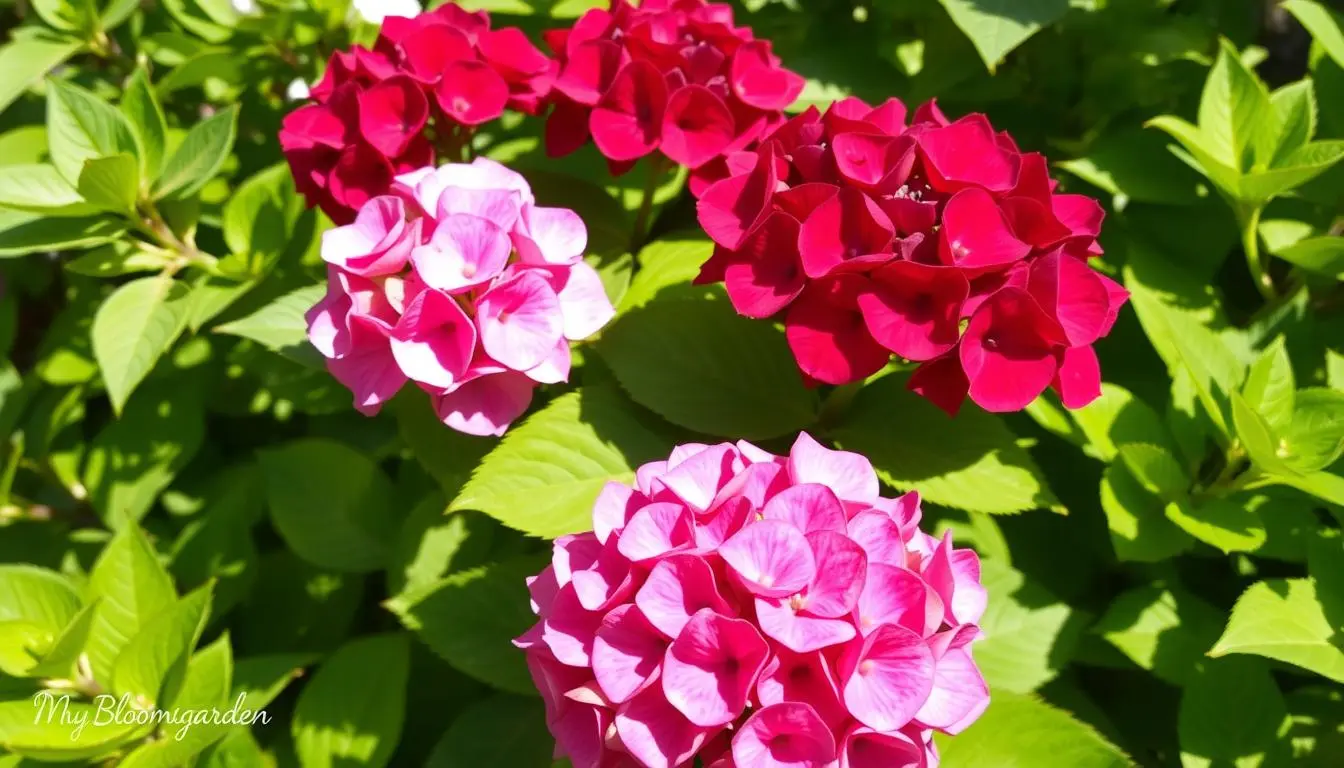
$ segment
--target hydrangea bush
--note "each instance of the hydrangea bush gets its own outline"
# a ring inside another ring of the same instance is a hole
[[[611,768],[958,768],[964,766],[1337,766],[1344,723],[1344,292],[1344,112],[1344,15],[1316,0],[996,4],[762,0],[394,0],[0,0],[0,647],[0,765]]]

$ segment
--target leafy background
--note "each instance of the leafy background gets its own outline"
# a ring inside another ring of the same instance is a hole
[[[1338,766],[1344,751],[1344,465],[1344,237],[1344,36],[1341,14],[1311,0],[1104,0],[744,1],[738,15],[810,81],[798,108],[840,97],[937,99],[949,115],[982,110],[1027,149],[1046,152],[1062,185],[1107,203],[1103,266],[1134,295],[1100,354],[1107,381],[1101,401],[1072,414],[1048,396],[1008,418],[968,410],[953,421],[905,390],[899,365],[859,387],[808,391],[797,379],[780,329],[735,317],[720,291],[688,285],[711,246],[698,232],[682,174],[656,178],[652,238],[631,242],[647,169],[612,180],[591,148],[557,163],[541,156],[538,121],[512,116],[479,137],[477,150],[527,172],[540,198],[580,209],[619,317],[582,355],[572,386],[543,391],[539,408],[499,442],[468,438],[439,426],[424,399],[407,392],[374,420],[358,416],[304,341],[302,313],[321,294],[317,238],[329,224],[297,199],[274,137],[301,84],[314,82],[328,53],[377,34],[342,0],[255,0],[261,15],[241,17],[226,0],[0,0],[0,274],[0,436],[0,766],[46,761],[144,766],[550,766],[541,704],[510,639],[531,624],[522,580],[547,560],[546,538],[584,528],[596,489],[685,440],[748,437],[781,452],[800,428],[871,457],[886,484],[924,494],[927,519],[980,550],[991,600],[976,656],[993,689],[993,705],[972,729],[943,743],[945,766]],[[240,695],[275,718],[266,726],[198,726],[181,742],[146,728],[90,727],[74,742],[67,727],[34,725],[32,695],[42,690],[124,694],[166,708],[228,707]],[[533,33],[578,17],[590,0],[467,1]]]

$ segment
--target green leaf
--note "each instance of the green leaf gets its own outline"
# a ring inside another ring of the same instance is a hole
[[[205,9],[199,0],[164,0],[163,5],[172,18],[194,35],[210,43],[220,43],[232,37],[234,24],[227,26],[217,22]]]
[[[176,597],[171,580],[141,531],[136,526],[128,526],[116,534],[100,555],[89,577],[88,593],[91,598],[100,598],[89,635],[87,649],[95,679],[110,680],[114,663],[121,651],[140,631],[156,613],[175,602]]]
[[[1280,484],[1289,485],[1337,506],[1344,506],[1344,477],[1324,471],[1298,476],[1278,476],[1271,478],[1272,482]]]
[[[1218,635],[1222,624],[1222,613],[1195,595],[1179,589],[1166,589],[1156,584],[1129,590],[1113,598],[1107,611],[1092,629],[1140,667],[1177,686],[1185,685]]]
[[[307,438],[259,452],[272,521],[280,535],[294,552],[315,565],[335,570],[360,573],[378,569],[386,565],[395,532],[389,524],[392,518],[392,487],[385,474],[371,459],[345,444],[331,440]]]
[[[675,424],[712,436],[760,439],[795,433],[815,422],[819,401],[814,391],[805,387],[783,333],[772,325],[738,315],[724,298],[696,287],[673,298],[666,295],[622,315],[604,330],[597,349],[630,397]]]
[[[95,600],[84,606],[66,626],[56,638],[39,663],[29,669],[27,674],[34,677],[58,679],[72,679],[77,661],[85,649],[95,613],[99,603]]]
[[[490,441],[445,428],[433,410],[429,396],[418,388],[408,388],[392,401],[391,408],[395,415],[401,437],[420,464],[439,484],[448,499],[456,497],[476,467],[493,446]]]
[[[586,387],[556,398],[508,432],[500,443],[483,459],[449,510],[478,510],[511,527],[537,537],[550,538],[591,528],[592,504],[607,481],[630,482],[636,466],[667,453],[668,445],[619,394],[603,388]]]
[[[1295,411],[1276,448],[1277,454],[1290,469],[1303,473],[1311,473],[1332,466],[1344,452],[1344,391],[1336,389],[1309,388],[1298,391]]]
[[[1238,439],[1253,463],[1263,471],[1275,474],[1294,472],[1284,461],[1281,452],[1279,440],[1265,419],[1247,404],[1242,396],[1234,392],[1231,400],[1234,423]]]
[[[1166,517],[1196,538],[1227,553],[1256,551],[1265,543],[1267,536],[1264,524],[1246,496],[1236,496],[1226,498],[1197,501],[1170,502],[1165,509]]]
[[[1174,456],[1168,451],[1160,446],[1143,443],[1133,443],[1120,446],[1118,450],[1120,457],[1131,474],[1145,490],[1165,500],[1176,500],[1184,497],[1190,488],[1191,480]]]
[[[982,565],[981,581],[990,597],[983,616],[978,623],[984,633],[984,639],[976,643],[974,650],[977,664],[993,691],[1007,690],[1019,693],[1032,692],[1053,679],[1069,661],[1078,639],[1079,622],[1069,623],[1073,615],[1071,608],[1041,586],[1029,581],[1020,573],[1001,561],[986,558]]]
[[[1344,683],[1344,638],[1327,617],[1314,581],[1310,579],[1274,579],[1255,583],[1245,591],[1235,605],[1225,630],[1208,655],[1249,654],[1263,656],[1306,669],[1340,683]]]
[[[1200,128],[1174,116],[1160,116],[1146,121],[1145,127],[1158,128],[1177,140],[1190,158],[1187,163],[1203,174],[1230,197],[1234,199],[1240,199],[1240,185],[1241,171],[1224,161],[1220,160],[1217,154],[1216,141]]]
[[[13,40],[0,48],[0,71],[6,74],[0,80],[0,112],[4,111],[30,87],[84,46],[82,41],[54,36],[32,36]]]
[[[114,410],[120,413],[131,393],[173,343],[185,326],[190,305],[188,288],[165,274],[137,279],[121,286],[104,301],[94,317],[92,329],[93,352],[101,370]]]
[[[1201,178],[1165,149],[1166,139],[1151,131],[1126,130],[1104,134],[1093,143],[1083,157],[1056,163],[1059,167],[1116,196],[1116,208],[1125,207],[1120,201],[1147,202],[1168,205],[1193,205],[1200,200]]]
[[[98,248],[70,261],[65,262],[64,267],[67,271],[92,277],[104,278],[117,277],[140,272],[161,271],[169,262],[168,256],[163,252],[143,250],[128,243],[114,243]]]
[[[1108,462],[1115,458],[1119,446],[1130,443],[1146,443],[1170,449],[1171,438],[1161,417],[1147,404],[1116,383],[1103,382],[1101,396],[1086,407],[1069,412],[1089,442],[1091,451],[1097,458]]]
[[[1218,55],[1205,83],[1199,107],[1198,124],[1203,135],[1209,139],[1208,150],[1217,161],[1241,172],[1267,166],[1273,156],[1279,128],[1267,88],[1243,62],[1229,42],[1222,39]]]
[[[1126,468],[1124,463],[1116,463],[1107,467],[1102,478],[1100,492],[1102,508],[1107,519],[1110,537],[1117,558],[1123,561],[1160,562],[1188,550],[1194,543],[1192,537],[1165,516],[1163,502],[1145,490]]]
[[[89,202],[57,172],[54,166],[46,164],[0,166],[0,208],[8,208],[17,211],[28,211],[56,217],[71,217],[86,216],[97,211],[97,207]]]
[[[1255,766],[1276,748],[1277,733],[1287,714],[1283,697],[1264,664],[1251,659],[1224,659],[1208,663],[1194,674],[1182,693],[1177,726],[1183,765],[1187,768],[1203,768],[1207,766]]]
[[[167,129],[165,116],[149,79],[147,70],[143,67],[138,67],[127,83],[119,107],[128,120],[139,151],[141,178],[148,184],[157,179],[163,163],[167,141]]]
[[[235,104],[209,118],[198,123],[191,129],[173,154],[166,161],[163,171],[153,187],[153,195],[156,200],[170,197],[179,198],[191,196],[214,177],[230,154],[235,140],[238,108]]]
[[[393,595],[416,591],[440,579],[450,573],[479,565],[485,562],[499,526],[495,521],[478,512],[462,511],[444,514],[446,504],[440,493],[434,492],[421,501],[412,511],[403,525],[388,570],[388,592]]]
[[[1273,252],[1277,256],[1303,269],[1340,280],[1344,280],[1344,237],[1328,235],[1303,239]]]
[[[212,597],[212,587],[208,585],[186,596],[173,605],[162,610],[145,624],[120,653],[113,669],[112,690],[119,695],[127,695],[144,708],[152,708],[174,699],[191,654],[204,628]]]
[[[232,253],[278,256],[288,244],[291,225],[287,215],[287,205],[293,197],[293,185],[288,164],[279,164],[251,176],[238,187],[225,205],[223,216],[223,232],[225,240]]]
[[[138,150],[129,124],[120,112],[89,91],[64,81],[48,80],[47,125],[52,162],[63,177],[71,184],[77,184],[86,160],[105,157],[124,152],[133,154]]]
[[[80,34],[91,32],[97,21],[97,13],[92,0],[31,0],[31,7],[44,22],[58,30]]]
[[[618,311],[623,314],[648,304],[663,290],[677,286],[689,286],[699,272],[701,266],[712,254],[715,245],[700,233],[677,233],[648,244],[639,254],[637,260],[639,268],[618,307]]]
[[[145,728],[132,724],[107,723],[106,713],[98,720],[98,705],[81,701],[69,695],[44,690],[32,697],[25,697],[20,700],[0,702],[0,742],[10,754],[26,756],[42,762],[78,761],[82,764],[98,763],[100,758],[113,752],[121,744],[138,735]],[[82,720],[89,724],[76,733],[70,723]]]
[[[1240,199],[1253,203],[1261,203],[1305,184],[1328,170],[1344,156],[1344,140],[1313,141],[1290,153],[1271,169],[1246,175],[1240,182]]]
[[[931,403],[905,389],[905,376],[887,375],[865,386],[830,434],[842,448],[868,455],[882,480],[901,490],[917,490],[930,502],[977,512],[1013,513],[1036,508],[1062,509],[1033,459],[999,418],[978,409],[966,409],[954,420]],[[891,429],[891,424],[902,424],[900,429]]]
[[[953,737],[939,738],[938,744],[943,764],[951,768],[1000,768],[1036,766],[1056,766],[1072,768],[1126,768],[1132,764],[1121,750],[1107,741],[1089,726],[1071,717],[1069,713],[1045,704],[1033,697],[1006,691],[995,691],[988,708],[978,720],[963,732]]]
[[[77,187],[79,194],[92,205],[111,212],[134,215],[139,186],[139,164],[135,157],[128,153],[120,153],[107,157],[86,160],[80,174]]]
[[[317,354],[308,340],[304,314],[321,300],[327,290],[323,284],[298,289],[284,295],[247,316],[214,328],[215,332],[249,338],[278,353],[302,363],[308,364]]]
[[[179,693],[175,699],[159,706],[179,710],[217,710],[227,717],[229,712],[236,712],[235,719],[242,714],[229,698],[233,661],[229,635],[224,634],[218,640],[191,656]],[[197,724],[164,724],[162,738],[144,742],[119,764],[119,768],[174,768],[190,764],[191,759],[230,731],[246,730],[218,723],[209,722]],[[246,699],[246,708],[255,710],[265,705]],[[243,718],[238,724],[248,724]]]
[[[1287,0],[1279,6],[1294,15],[1302,25],[1306,28],[1325,51],[1339,66],[1344,67],[1344,18],[1326,6],[1311,0]]]
[[[406,688],[409,674],[409,643],[405,635],[381,635],[354,641],[344,646],[328,659],[304,688],[295,709],[292,730],[297,755],[305,768],[333,768],[356,765],[368,768],[380,768],[387,765],[399,740],[405,715]]]
[[[109,422],[89,445],[82,483],[88,490],[89,501],[107,525],[117,530],[143,518],[180,471],[190,462],[202,445],[205,431],[203,392],[192,386],[183,386],[177,381],[168,378],[146,387],[131,400],[119,419]]]
[[[955,24],[970,40],[992,74],[1007,54],[1042,28],[1053,23],[1063,16],[1070,6],[1067,0],[940,0]]]
[[[127,229],[127,223],[108,216],[98,216],[73,219],[55,218],[42,214],[0,210],[0,257],[13,257],[36,253],[44,253],[93,247],[109,243],[121,236]]]
[[[64,630],[79,615],[81,602],[78,594],[64,577],[55,572],[28,565],[0,565],[0,672],[17,677],[27,676],[51,653]]]
[[[1303,79],[1275,90],[1271,95],[1271,101],[1280,129],[1271,165],[1276,165],[1308,142],[1315,135],[1317,112],[1311,78]]]
[[[1287,351],[1284,338],[1280,336],[1266,348],[1249,370],[1241,392],[1246,404],[1262,417],[1273,430],[1281,430],[1290,423],[1294,409],[1295,378]]]
[[[138,0],[110,0],[105,6],[102,16],[102,21],[105,29],[110,30],[118,26],[131,16],[140,6]]]
[[[481,766],[507,766],[511,768],[547,768],[551,766],[552,738],[547,730],[544,707],[539,699],[497,694],[475,702],[456,717],[427,760],[425,768],[477,768]]]
[[[536,688],[527,670],[523,653],[510,643],[538,621],[530,610],[525,580],[539,572],[546,564],[535,556],[511,559],[453,574],[419,592],[400,595],[384,604],[432,650],[459,671],[504,691],[529,696],[536,696]]]

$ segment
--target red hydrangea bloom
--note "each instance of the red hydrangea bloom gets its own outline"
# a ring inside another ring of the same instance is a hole
[[[451,3],[413,18],[386,17],[373,51],[360,47],[333,54],[322,80],[310,92],[315,103],[301,107],[286,117],[279,137],[299,190],[311,205],[319,207],[338,224],[350,223],[359,209],[372,198],[387,193],[394,176],[434,164],[436,150],[455,161],[476,127],[499,117],[507,107],[537,115],[553,83],[558,65],[534,46],[518,28],[490,29],[490,17],[484,12],[470,13]],[[427,126],[433,125],[434,144],[425,136]]]
[[[731,174],[703,191],[698,204],[699,222],[717,246],[697,282],[722,282],[739,314],[760,319],[782,314],[790,346],[805,377],[814,382],[844,384],[876,373],[893,355],[919,363],[909,387],[954,415],[967,397],[987,411],[1018,411],[1052,386],[1068,408],[1080,408],[1100,395],[1100,372],[1092,343],[1109,332],[1128,294],[1123,287],[1090,267],[1104,211],[1091,197],[1057,193],[1042,154],[1021,152],[1006,133],[996,133],[984,116],[975,114],[950,122],[931,101],[908,118],[905,106],[894,98],[874,108],[853,98],[834,103],[824,115],[812,108],[771,132],[753,150],[732,152],[725,158]]]
[[[581,259],[588,241],[585,224],[572,210],[537,206],[524,177],[484,157],[471,163],[421,169],[396,178],[391,193],[366,202],[353,224],[333,228],[323,235],[321,255],[328,265],[328,293],[306,316],[310,341],[326,359],[330,372],[353,392],[356,409],[372,416],[410,380],[430,393],[439,418],[452,429],[475,435],[500,435],[528,408],[536,385],[567,381],[571,366],[570,342],[589,337],[615,315],[598,273]]]
[[[551,30],[544,35],[561,65],[551,97],[556,106],[546,125],[546,147],[552,157],[568,154],[592,139],[616,173],[625,172],[635,161],[657,150],[675,162],[693,169],[692,189],[697,192],[707,180],[725,175],[724,155],[747,147],[782,119],[781,111],[796,99],[805,82],[799,75],[781,67],[768,41],[754,39],[749,28],[734,26],[731,6],[699,0],[646,0],[637,8],[625,0],[613,0],[610,10],[591,9],[569,29]]]
[[[646,464],[636,472],[634,487],[610,483],[593,505],[593,532],[557,538],[551,565],[528,582],[539,623],[517,640],[542,695],[557,751],[577,768],[708,766],[712,768],[926,768],[939,762],[931,732],[958,733],[975,721],[989,704],[989,691],[971,655],[986,601],[977,554],[921,532],[918,494],[883,499],[872,465],[861,455],[828,449],[802,433],[784,458],[747,443],[677,446],[667,460]]]

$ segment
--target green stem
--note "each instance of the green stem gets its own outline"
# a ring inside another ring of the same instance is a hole
[[[1251,208],[1239,208],[1238,215],[1242,238],[1242,244],[1251,276],[1262,296],[1268,301],[1275,301],[1276,293],[1259,248],[1258,227],[1263,207],[1258,205]]]
[[[630,251],[635,254],[641,249],[646,240],[658,184],[667,166],[661,155],[654,154],[650,160],[641,202],[631,234]]]

